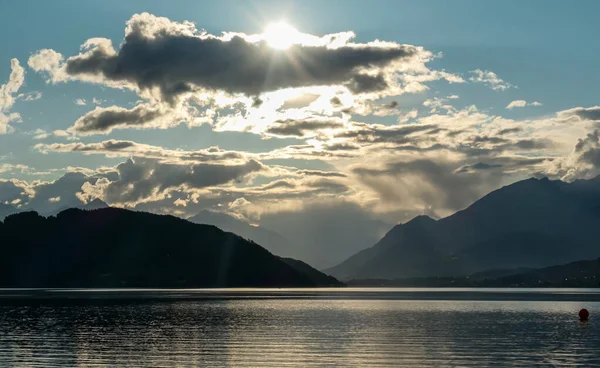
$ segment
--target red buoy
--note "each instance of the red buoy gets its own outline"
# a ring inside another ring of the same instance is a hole
[[[581,321],[587,321],[589,317],[589,312],[588,310],[584,308],[579,311],[579,317]]]

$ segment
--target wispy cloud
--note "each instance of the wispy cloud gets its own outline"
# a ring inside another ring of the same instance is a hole
[[[518,88],[518,87],[501,79],[497,74],[491,71],[479,69],[476,69],[469,72],[473,75],[468,79],[472,82],[485,84],[493,90],[498,91],[502,91],[506,90],[510,88]]]

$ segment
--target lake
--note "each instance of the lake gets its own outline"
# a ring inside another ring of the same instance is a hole
[[[360,367],[393,366],[444,366],[471,367],[494,366],[600,366],[600,289],[344,289],[247,290],[0,290],[0,366],[46,367],[63,366],[156,366],[235,366],[272,367],[351,366]],[[583,306],[591,312],[590,322],[581,323],[576,314]]]

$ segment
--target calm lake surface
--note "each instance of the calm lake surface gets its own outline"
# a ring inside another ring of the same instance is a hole
[[[44,367],[65,366],[153,366],[238,366],[269,367],[352,366],[359,367],[382,366],[455,366],[459,367],[506,366],[600,366],[600,289],[346,289],[256,290],[0,290],[0,366]],[[589,323],[580,323],[576,315],[583,306],[591,312]]]

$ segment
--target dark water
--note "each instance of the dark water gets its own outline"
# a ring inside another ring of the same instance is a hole
[[[525,366],[600,366],[600,290],[556,290],[394,289],[344,289],[340,290],[136,291],[80,291],[0,290],[0,366],[46,367],[63,366],[209,366],[298,367],[321,366],[420,366]],[[591,311],[591,320],[585,324],[578,322],[577,313],[583,306]]]

